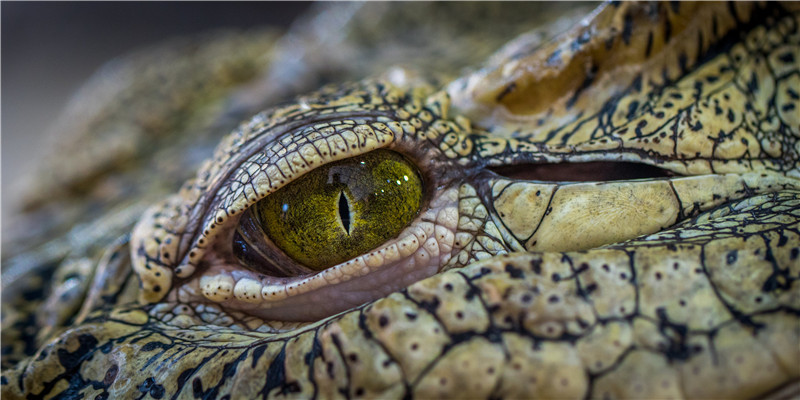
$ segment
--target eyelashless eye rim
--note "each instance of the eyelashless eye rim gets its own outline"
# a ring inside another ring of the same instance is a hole
[[[231,243],[233,253],[241,266],[255,273],[278,278],[294,279],[314,275],[356,257],[354,256],[335,263],[321,269],[315,269],[304,264],[293,257],[274,240],[265,229],[263,222],[256,207],[270,196],[285,188],[309,174],[315,173],[320,169],[335,163],[349,162],[372,154],[373,160],[396,161],[389,157],[397,157],[413,169],[419,184],[419,200],[415,211],[404,225],[391,235],[372,247],[364,249],[358,253],[366,253],[397,236],[420,215],[425,205],[429,202],[431,194],[428,188],[429,178],[420,170],[417,162],[403,152],[395,149],[380,148],[325,164],[296,177],[295,181],[287,184],[277,191],[269,194],[246,208],[238,220]],[[260,261],[256,260],[246,261],[244,256],[255,256],[244,252],[237,256],[235,250],[236,246],[234,238],[237,233],[247,244],[250,249]],[[275,273],[284,273],[288,270],[296,274],[290,275],[274,275],[262,270],[262,266],[274,266]],[[288,268],[282,268],[276,264],[288,265]],[[254,262],[263,264],[260,266],[251,264]]]
[[[392,119],[392,113],[383,111],[372,111],[368,113],[358,113],[336,112],[316,117],[305,117],[291,122],[266,129],[236,152],[235,157],[224,164],[229,168],[220,174],[220,178],[212,186],[208,187],[195,203],[188,215],[188,224],[181,235],[177,253],[183,256],[175,261],[177,265],[187,262],[188,254],[193,242],[197,239],[199,232],[206,220],[203,216],[207,213],[210,207],[218,197],[220,188],[230,183],[231,176],[242,163],[260,151],[269,143],[305,126],[345,119],[363,119],[367,122],[378,122],[381,117]]]

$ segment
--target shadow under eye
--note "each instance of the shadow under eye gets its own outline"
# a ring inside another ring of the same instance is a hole
[[[417,168],[401,154],[387,150],[377,150],[366,154],[319,167],[261,200],[245,213],[234,236],[234,253],[243,264],[254,271],[278,277],[296,276],[322,270],[365,253],[399,234],[419,212],[423,196],[423,183]],[[281,252],[299,266],[283,266],[275,252]]]

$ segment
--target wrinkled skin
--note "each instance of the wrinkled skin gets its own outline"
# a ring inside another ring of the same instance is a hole
[[[225,121],[294,91],[251,71],[213,86],[241,88],[203,91],[211,98],[233,96],[239,108],[223,111],[198,100],[212,116],[173,124],[147,123],[126,113],[98,113],[99,124],[133,126],[127,144],[112,147],[115,157],[63,171],[61,215],[44,195],[33,196],[41,214],[53,217],[46,230],[65,233],[4,261],[2,395],[6,398],[248,398],[267,397],[682,398],[783,398],[797,395],[800,376],[800,119],[800,10],[793,4],[622,4],[602,5],[577,25],[574,11],[544,30],[521,35],[472,70],[459,70],[482,52],[443,54],[424,76],[411,69],[382,72],[382,66],[400,63],[375,49],[375,71],[354,69],[340,73],[377,77],[329,86],[255,115],[226,136],[195,175],[187,148],[212,140]],[[431,190],[418,218],[394,241],[353,261],[370,267],[367,274],[341,267],[348,279],[308,278],[308,286],[334,300],[362,284],[385,283],[387,292],[337,306],[308,306],[292,280],[270,298],[268,277],[255,292],[224,274],[246,268],[231,261],[230,234],[247,207],[317,166],[383,147],[401,153],[417,164]],[[437,260],[432,275],[405,281],[388,272],[405,262],[387,249],[412,233],[424,246],[411,254]],[[252,64],[278,62],[286,50],[263,38],[267,51],[234,51]],[[196,105],[166,96],[164,114],[200,115]],[[324,76],[320,53],[309,44],[305,76]],[[168,168],[145,182],[137,179],[143,168]],[[232,40],[207,53],[244,46]],[[372,14],[351,23],[365,31]],[[75,135],[87,135],[95,128],[78,126]],[[74,217],[93,222],[71,228]],[[128,165],[108,167],[113,160],[128,159]],[[228,292],[204,290],[228,283]],[[112,131],[104,143],[121,143]],[[104,206],[88,210],[86,198]],[[121,192],[132,200],[111,202]],[[527,30],[520,28],[494,47]],[[392,283],[371,278],[386,273]],[[279,66],[263,76],[281,75]]]

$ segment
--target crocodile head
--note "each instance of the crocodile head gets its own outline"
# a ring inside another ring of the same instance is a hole
[[[546,41],[536,31],[517,37],[479,66],[454,79],[426,78],[399,67],[372,79],[328,86],[257,114],[233,130],[179,191],[149,205],[105,217],[105,223],[121,227],[136,219],[133,230],[79,257],[58,261],[35,309],[4,317],[4,334],[30,357],[3,364],[2,391],[11,396],[190,397],[216,398],[295,397],[759,397],[797,394],[800,373],[800,261],[799,76],[800,14],[793,4],[604,4],[569,29]],[[23,340],[9,328],[43,326],[37,337]]]

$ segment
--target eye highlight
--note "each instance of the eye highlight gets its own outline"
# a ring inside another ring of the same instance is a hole
[[[280,268],[268,261],[274,252],[266,247],[270,241],[293,260],[309,269],[306,273],[322,270],[355,257],[376,247],[399,233],[419,212],[423,195],[423,183],[417,168],[401,155],[390,150],[377,150],[363,155],[328,164],[312,171],[258,202],[244,216],[234,237],[234,253],[245,265],[260,272],[276,276],[288,276],[302,274],[303,270]]]

